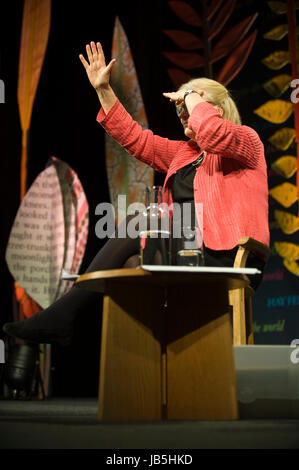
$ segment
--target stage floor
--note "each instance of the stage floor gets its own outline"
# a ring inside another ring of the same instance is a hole
[[[237,421],[166,421],[160,422],[100,423],[97,418],[97,400],[93,398],[75,399],[59,399],[55,398],[47,401],[22,401],[0,400],[0,449],[7,449],[299,449],[299,419],[241,419]]]

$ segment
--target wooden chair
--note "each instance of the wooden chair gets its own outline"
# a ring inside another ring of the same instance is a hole
[[[252,298],[255,292],[251,286],[247,286],[246,288],[239,289],[229,292],[230,305],[232,309],[233,323],[233,344],[237,345],[254,344],[252,317]],[[235,258],[234,265],[235,268],[245,268],[247,260],[250,253],[253,253],[266,264],[270,255],[270,250],[268,246],[249,237],[243,237],[238,243],[239,247]]]

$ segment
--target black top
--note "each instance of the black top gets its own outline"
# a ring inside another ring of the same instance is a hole
[[[190,201],[194,199],[194,194],[193,181],[195,176],[196,170],[201,164],[205,154],[201,154],[199,158],[193,162],[178,170],[174,176],[172,182],[172,194],[173,202],[181,203],[185,201]]]
[[[181,204],[189,203],[191,212],[189,222],[192,226],[196,224],[195,217],[194,193],[193,182],[195,176],[196,170],[201,164],[204,157],[204,152],[198,158],[198,159],[194,161],[182,168],[177,171],[172,180],[172,194],[173,202]],[[181,217],[183,216],[182,208],[179,215],[179,221],[176,221],[176,213],[173,214],[174,219],[173,222],[176,223],[177,222],[182,223]],[[185,212],[187,209],[185,206]]]

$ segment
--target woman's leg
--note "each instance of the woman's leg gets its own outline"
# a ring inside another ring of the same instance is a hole
[[[62,344],[68,344],[71,338],[74,320],[79,315],[97,308],[101,299],[101,294],[75,287],[73,287],[67,294],[63,296],[43,311],[30,318],[20,322],[8,323],[4,325],[3,330],[9,335],[17,337],[28,341],[40,343],[51,343],[56,342]],[[90,272],[99,270],[116,269],[121,268],[129,257],[139,252],[139,240],[130,238],[118,238],[116,233],[116,238],[110,238],[107,242],[97,254],[85,272]]]

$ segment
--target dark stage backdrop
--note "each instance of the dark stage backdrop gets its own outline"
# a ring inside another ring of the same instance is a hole
[[[84,52],[86,42],[101,40],[107,59],[110,58],[112,36],[115,16],[118,15],[128,37],[135,63],[150,128],[157,134],[171,138],[183,138],[182,131],[172,106],[162,97],[162,92],[174,89],[166,70],[168,63],[160,51],[176,48],[163,33],[162,29],[185,29],[164,0],[113,2],[94,1],[76,2],[52,0],[52,20],[48,46],[32,114],[29,151],[28,186],[43,169],[49,157],[53,155],[65,161],[76,171],[83,185],[90,207],[90,229],[87,247],[81,270],[82,273],[104,242],[96,238],[94,230],[96,219],[94,211],[98,203],[109,200],[104,151],[104,131],[95,121],[99,106],[96,94],[89,84],[78,57],[79,53]],[[1,304],[0,325],[11,319],[12,311],[13,280],[8,271],[4,259],[5,250],[10,229],[19,205],[19,170],[21,150],[21,132],[17,106],[17,77],[23,1],[1,3],[0,32],[0,79],[5,81],[6,103],[0,104],[1,134],[0,161],[2,217],[1,230]],[[261,63],[262,58],[275,50],[273,43],[264,39],[263,34],[281,21],[269,9],[266,2],[252,1],[242,1],[234,19],[246,17],[249,13],[260,12],[255,24],[259,32],[252,52],[242,72],[230,83],[229,87],[237,101],[244,122],[258,130],[267,150],[267,139],[274,131],[275,126],[264,121],[253,113],[254,109],[270,99],[261,84],[274,74]],[[77,321],[74,342],[67,348],[53,347],[53,385],[55,394],[80,396],[97,394],[101,312],[101,302],[98,312],[88,312]],[[283,273],[280,280],[263,282],[257,293],[254,305],[255,339],[256,343],[288,344],[293,338],[299,337],[298,303],[298,277],[287,272],[282,265],[282,259],[273,251],[266,273],[271,273],[280,269]],[[276,176],[272,173],[269,177],[269,185],[274,187]],[[155,174],[155,183],[163,183],[163,175]],[[272,239],[282,240],[280,231],[276,229]],[[267,160],[271,162],[278,158],[274,153],[267,155]],[[287,50],[288,46],[286,37],[280,45]],[[283,72],[290,73],[290,69],[288,64]],[[272,199],[270,218],[275,204]],[[288,99],[289,89],[283,98]],[[236,193],[238,198],[238,188],[232,188]],[[297,154],[294,147],[290,153]],[[285,299],[278,302],[279,297]]]

